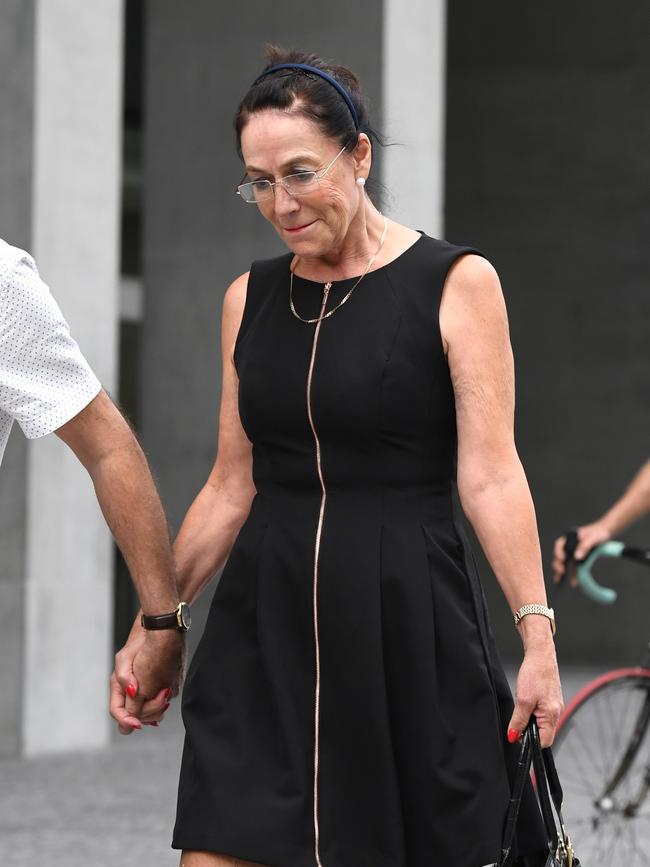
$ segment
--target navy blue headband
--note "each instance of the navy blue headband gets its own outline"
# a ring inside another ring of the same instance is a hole
[[[254,83],[256,84],[267,75],[276,71],[284,69],[289,69],[305,71],[319,76],[333,86],[344,99],[349,109],[355,124],[355,128],[359,131],[359,123],[357,113],[351,98],[346,89],[334,78],[326,72],[320,69],[306,64],[298,63],[287,63],[273,66],[262,73]]]

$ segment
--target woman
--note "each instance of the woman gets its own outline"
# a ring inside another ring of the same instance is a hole
[[[496,272],[477,251],[448,244],[382,217],[364,189],[372,168],[372,133],[354,73],[306,54],[270,49],[269,65],[242,100],[235,124],[247,175],[237,192],[271,223],[290,251],[284,256],[254,263],[225,293],[222,337],[223,373],[218,456],[210,477],[185,518],[175,546],[182,598],[192,601],[227,559],[185,687],[182,708],[186,731],[173,847],[182,849],[182,867],[222,867],[247,864],[283,867],[480,867],[498,859],[516,740],[532,712],[538,719],[544,744],[550,744],[563,703],[548,616],[523,616],[518,625],[525,650],[514,707],[490,631],[482,592],[455,502],[455,486],[513,611],[529,603],[547,604],[533,506],[513,439],[513,371],[504,303]],[[520,823],[518,864],[535,867],[543,862],[544,839],[531,792],[527,792]]]

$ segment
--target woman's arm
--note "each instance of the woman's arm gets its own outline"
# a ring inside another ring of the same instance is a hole
[[[498,276],[492,266],[480,256],[468,255],[455,262],[446,281],[440,312],[440,325],[455,395],[458,436],[458,488],[462,504],[513,612],[527,603],[547,604],[535,512],[527,481],[514,443],[514,369],[505,304]],[[521,732],[533,712],[537,717],[543,744],[550,744],[563,706],[552,633],[548,619],[540,615],[527,615],[518,626],[525,654],[517,685],[516,706],[509,728]]]
[[[174,554],[177,568],[179,593],[183,600],[192,602],[225,563],[236,537],[250,510],[252,500],[256,493],[252,477],[252,447],[241,425],[238,407],[238,379],[233,358],[234,347],[241,321],[246,295],[248,273],[236,280],[228,289],[224,299],[222,319],[222,366],[223,370],[217,457],[211,473],[187,513],[174,544]]]
[[[252,447],[241,425],[238,408],[238,379],[233,358],[234,346],[241,322],[246,296],[248,274],[244,274],[232,283],[226,292],[223,304],[221,337],[222,357],[222,380],[217,457],[209,477],[188,511],[174,544],[179,598],[192,603],[226,561],[236,537],[249,512],[255,492],[252,476]],[[133,729],[124,711],[124,693],[129,683],[134,683],[132,668],[133,660],[147,633],[142,629],[138,611],[125,646],[117,653],[111,693],[111,713],[118,723],[122,733],[127,734]],[[144,705],[141,720],[154,723],[162,718],[165,699],[160,697]]]

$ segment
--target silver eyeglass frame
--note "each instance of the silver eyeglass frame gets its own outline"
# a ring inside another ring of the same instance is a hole
[[[260,204],[260,199],[256,198],[247,199],[241,191],[245,188],[249,188],[254,196],[254,185],[263,183],[269,186],[264,188],[269,190],[269,195],[265,194],[261,201],[263,202],[275,197],[275,187],[280,184],[288,194],[293,197],[299,197],[303,195],[307,195],[315,190],[318,186],[320,181],[326,174],[346,149],[346,144],[338,153],[328,165],[323,169],[319,171],[305,171],[293,173],[277,180],[272,182],[265,179],[261,179],[257,181],[249,181],[241,184],[236,188],[235,192],[246,204]],[[304,178],[305,175],[313,175],[314,186],[302,191],[297,191],[288,184],[292,178],[300,177]]]

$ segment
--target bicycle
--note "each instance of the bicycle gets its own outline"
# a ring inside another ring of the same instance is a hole
[[[640,665],[622,668],[606,672],[585,685],[567,705],[558,724],[553,750],[565,793],[565,819],[583,863],[589,867],[612,867],[618,865],[650,867],[650,666],[650,642]],[[569,531],[565,545],[566,563],[565,577],[574,564],[579,586],[588,597],[599,604],[613,604],[617,597],[616,591],[597,582],[591,573],[595,563],[602,558],[624,558],[650,567],[650,551],[627,546],[617,541],[610,541],[595,547],[583,561],[574,561],[573,556],[577,543],[577,531]]]

